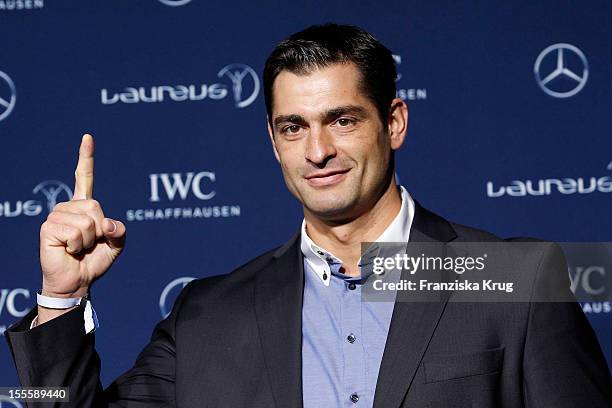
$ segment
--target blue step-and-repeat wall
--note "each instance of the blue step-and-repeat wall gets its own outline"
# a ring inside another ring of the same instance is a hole
[[[409,103],[410,119],[407,142],[396,158],[400,181],[425,206],[454,221],[489,230],[501,236],[531,236],[563,242],[612,241],[612,2],[606,1],[323,1],[106,0],[102,1],[0,0],[0,334],[33,306],[40,281],[38,230],[54,203],[70,199],[79,142],[84,131],[93,133],[96,143],[96,174],[94,194],[108,216],[123,220],[129,229],[126,251],[92,292],[100,323],[96,344],[103,360],[102,378],[105,385],[129,367],[182,287],[192,278],[226,273],[260,253],[285,242],[301,223],[301,207],[287,191],[267,137],[261,75],[266,56],[282,38],[311,24],[332,21],[359,25],[371,32],[394,52],[398,68],[397,93]],[[612,314],[610,302],[589,302],[582,305],[612,363]],[[612,274],[595,261],[571,266],[575,284],[586,290],[601,290],[601,275]],[[0,338],[0,386],[17,385],[17,379],[5,340]]]

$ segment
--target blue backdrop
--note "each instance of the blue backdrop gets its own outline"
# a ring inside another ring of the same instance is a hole
[[[102,377],[105,385],[129,367],[188,278],[226,273],[260,253],[283,243],[301,224],[301,208],[287,191],[267,137],[261,79],[264,58],[282,38],[311,24],[329,21],[356,24],[370,31],[394,52],[399,71],[398,93],[409,102],[410,118],[408,139],[397,160],[399,179],[423,205],[454,221],[486,229],[503,236],[527,235],[559,241],[612,241],[612,123],[610,119],[612,104],[612,3],[605,1],[574,2],[564,1],[417,1],[307,2],[170,0],[90,1],[0,0],[0,194],[0,333],[35,304],[35,292],[39,288],[38,233],[51,205],[69,199],[81,134],[91,131],[96,141],[96,173],[94,197],[100,201],[108,216],[125,221],[128,231],[127,249],[108,274],[94,286],[93,295],[101,325],[96,342],[103,361]],[[594,301],[583,306],[611,363],[612,359],[611,303]],[[4,339],[0,343],[0,386],[17,385],[17,377]],[[597,268],[597,260],[571,268]]]

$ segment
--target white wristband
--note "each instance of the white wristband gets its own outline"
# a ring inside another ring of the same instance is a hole
[[[37,304],[43,307],[54,309],[68,309],[75,306],[80,305],[82,300],[84,299],[83,297],[75,298],[63,298],[51,297],[42,295],[40,289],[37,293]]]

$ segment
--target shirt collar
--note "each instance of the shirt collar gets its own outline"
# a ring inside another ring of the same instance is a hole
[[[332,274],[338,274],[337,269],[332,266],[342,264],[342,260],[335,256],[330,252],[317,245],[311,240],[306,231],[306,222],[304,218],[302,223],[301,232],[301,250],[305,258],[311,268],[319,277],[325,286],[329,286]],[[415,206],[413,199],[408,192],[403,186],[399,186],[402,200],[400,210],[392,222],[374,242],[408,242],[412,223],[414,218]],[[377,245],[372,245],[366,250],[368,257],[377,256],[380,250]],[[361,266],[361,258],[359,263]]]

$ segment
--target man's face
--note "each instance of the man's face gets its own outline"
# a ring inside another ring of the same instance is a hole
[[[353,64],[334,64],[306,75],[297,75],[288,71],[282,71],[275,79],[272,90],[274,106],[269,130],[277,159],[281,165],[285,181],[289,189],[302,203],[307,211],[320,218],[334,220],[350,219],[357,216],[373,206],[390,183],[390,168],[391,150],[398,148],[403,140],[404,127],[399,145],[391,138],[390,126],[383,126],[374,103],[364,94],[360,87],[361,78],[357,67]]]

